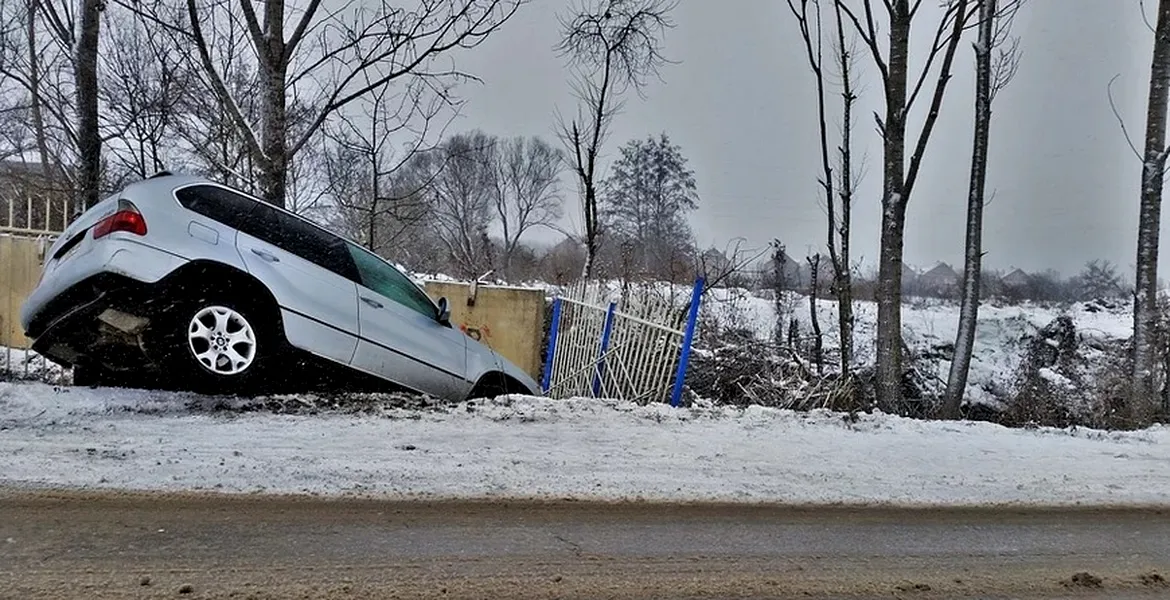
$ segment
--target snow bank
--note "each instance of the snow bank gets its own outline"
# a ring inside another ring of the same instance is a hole
[[[217,410],[218,400],[193,395],[104,389],[56,388],[41,384],[0,383],[0,483],[7,485],[165,490],[207,490],[394,497],[539,498],[927,505],[1036,504],[1049,505],[1170,505],[1170,431],[1163,427],[1128,433],[1051,429],[1013,430],[987,423],[917,421],[884,415],[847,417],[827,412],[798,413],[757,407],[676,409],[602,400],[554,400],[520,397],[442,407],[386,409],[377,416],[325,412],[312,416]]]

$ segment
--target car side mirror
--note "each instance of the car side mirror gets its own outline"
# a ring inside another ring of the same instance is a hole
[[[441,324],[450,325],[450,317],[451,313],[448,299],[445,297],[440,297],[437,302],[438,312],[437,319]]]

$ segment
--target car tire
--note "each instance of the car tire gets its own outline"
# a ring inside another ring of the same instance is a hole
[[[155,336],[156,351],[161,357],[160,363],[170,387],[205,393],[228,394],[249,394],[264,391],[273,366],[284,353],[285,344],[275,316],[254,303],[240,300],[226,294],[209,293],[194,300],[176,300],[165,312]]]

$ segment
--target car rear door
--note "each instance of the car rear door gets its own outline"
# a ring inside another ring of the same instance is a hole
[[[410,388],[442,398],[462,399],[469,393],[473,383],[466,380],[467,337],[461,332],[439,322],[436,307],[425,293],[405,275],[377,256],[351,243],[346,242],[359,274],[358,305],[361,337],[354,358],[353,365]]]
[[[351,363],[356,348],[359,330],[356,277],[352,260],[342,239],[295,216],[262,202],[255,202],[247,217],[241,222],[236,243],[248,270],[269,288],[281,307],[287,338],[291,345],[347,365]]]

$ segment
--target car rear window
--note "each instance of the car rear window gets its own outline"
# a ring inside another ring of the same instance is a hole
[[[182,188],[176,191],[175,195],[181,205],[194,212],[234,228],[239,228],[242,218],[252,209],[256,202],[245,196],[217,186],[205,185],[197,185]]]

